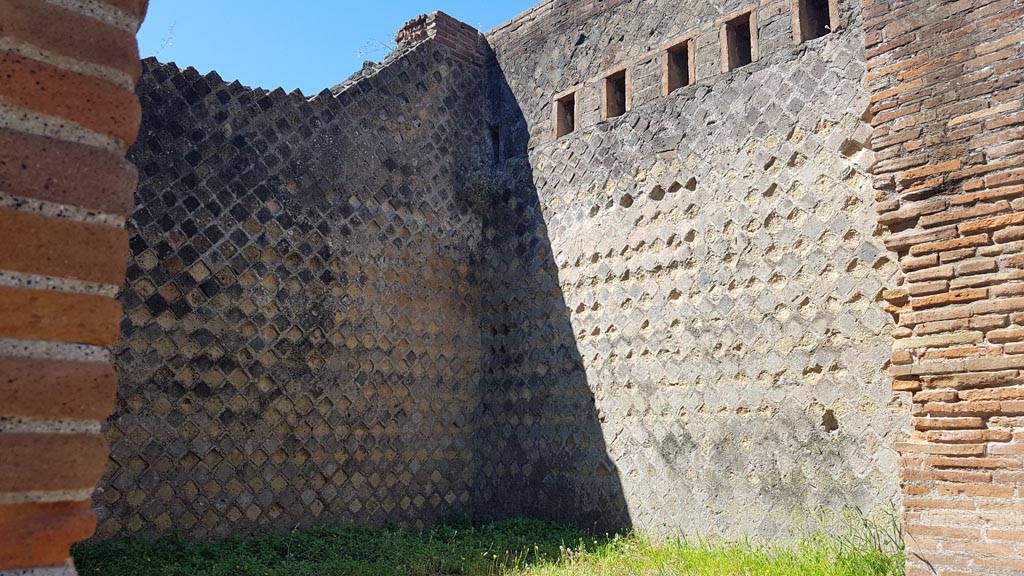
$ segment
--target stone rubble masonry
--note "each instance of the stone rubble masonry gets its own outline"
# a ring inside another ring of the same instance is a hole
[[[912,394],[913,435],[899,446],[909,576],[1015,575],[1024,573],[1024,292],[1024,92],[1024,2],[1013,0],[957,2],[866,0],[864,10],[873,131],[875,207],[886,229],[885,244],[898,255],[902,272],[898,286],[885,294],[896,322],[891,369],[894,389]]]
[[[75,574],[69,555],[70,545],[93,534],[97,520],[88,499],[107,467],[107,440],[100,433],[100,423],[112,410],[117,376],[104,348],[116,340],[122,309],[113,296],[124,280],[129,245],[123,222],[130,212],[137,174],[123,156],[139,129],[140,107],[133,88],[141,72],[135,34],[145,14],[147,1],[93,0],[86,2],[45,2],[33,0],[0,0],[0,185],[0,570],[0,574]]]

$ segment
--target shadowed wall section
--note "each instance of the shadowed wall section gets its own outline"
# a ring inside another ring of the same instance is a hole
[[[200,538],[220,538],[321,524],[398,522],[421,527],[470,502],[474,470],[471,421],[480,366],[478,252],[481,223],[457,193],[458,177],[480,164],[483,78],[471,65],[450,57],[434,40],[404,46],[379,67],[365,69],[350,82],[314,97],[256,90],[149,60],[139,90],[145,111],[141,138],[130,154],[144,173],[130,226],[132,255],[124,304],[123,336],[114,349],[122,380],[117,412],[109,423],[113,467],[99,494],[100,535],[178,533]]]

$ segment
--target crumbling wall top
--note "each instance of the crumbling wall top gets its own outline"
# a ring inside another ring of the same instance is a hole
[[[482,65],[489,60],[489,51],[486,40],[478,30],[440,11],[426,15],[422,15],[407,22],[397,33],[395,39],[398,44],[419,42],[428,39],[435,39],[440,44],[448,48],[454,57],[476,65]]]

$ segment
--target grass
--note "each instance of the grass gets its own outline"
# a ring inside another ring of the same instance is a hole
[[[903,576],[902,548],[891,527],[859,521],[835,536],[813,531],[789,544],[761,544],[748,541],[725,543],[675,540],[657,542],[638,534],[595,537],[573,528],[541,522],[520,520],[481,526],[447,524],[423,532],[393,528],[318,528],[289,534],[216,543],[198,543],[175,539],[77,544],[74,552],[81,576],[555,576]]]

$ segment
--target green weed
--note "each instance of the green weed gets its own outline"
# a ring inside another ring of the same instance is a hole
[[[81,576],[527,576],[903,576],[903,551],[897,523],[872,523],[853,514],[846,521],[847,529],[834,535],[814,530],[780,544],[748,541],[731,542],[678,539],[659,541],[637,534],[595,537],[573,528],[543,522],[520,520],[480,526],[457,521],[423,531],[388,528],[316,528],[279,536],[268,536],[214,543],[199,543],[176,539],[87,543],[76,546],[74,552]]]

